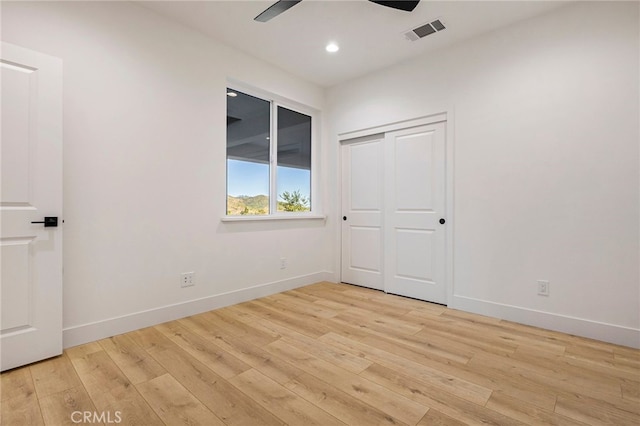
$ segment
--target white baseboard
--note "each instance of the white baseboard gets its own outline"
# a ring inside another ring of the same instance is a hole
[[[63,347],[67,348],[75,346],[169,321],[243,302],[285,291],[322,281],[329,281],[333,279],[333,272],[319,272],[311,274],[259,285],[234,291],[170,305],[86,324],[65,328],[63,332]]]
[[[515,322],[574,335],[598,340],[634,348],[640,348],[640,329],[633,328],[551,313],[477,299],[454,295],[453,300],[448,306],[451,308],[507,320]]]

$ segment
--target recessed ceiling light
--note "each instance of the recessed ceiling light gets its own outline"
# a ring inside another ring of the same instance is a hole
[[[339,50],[339,46],[335,43],[331,42],[332,43],[327,44],[326,48],[325,48],[327,52],[334,53],[338,51]]]
[[[228,93],[227,91],[227,96],[232,97],[236,97],[237,95],[237,93],[230,91]]]

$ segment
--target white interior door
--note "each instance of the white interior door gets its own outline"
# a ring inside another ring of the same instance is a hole
[[[342,257],[341,278],[343,282],[359,285],[382,290],[383,241],[382,218],[383,196],[383,138],[374,138],[365,142],[345,143],[341,146],[342,164]]]
[[[445,162],[445,123],[437,123],[429,125],[387,133],[385,139],[385,230],[385,258],[384,271],[385,291],[433,302],[446,304],[446,250],[445,181],[446,177]]]
[[[50,219],[46,225],[33,223],[45,221],[45,217],[61,217],[62,211],[62,62],[58,59],[2,42],[0,55],[1,101],[1,187],[0,200],[1,222],[0,242],[1,258],[0,325],[0,370],[6,370],[62,353],[62,234],[60,226],[54,228]]]

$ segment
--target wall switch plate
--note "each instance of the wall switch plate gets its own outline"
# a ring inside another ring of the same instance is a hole
[[[539,280],[537,281],[538,289],[538,295],[547,296],[549,296],[549,281],[545,280]]]
[[[280,258],[280,269],[286,269],[287,267],[287,259],[283,257],[284,258]]]
[[[195,284],[195,272],[185,272],[180,275],[180,285],[182,288],[187,287],[194,286]]]

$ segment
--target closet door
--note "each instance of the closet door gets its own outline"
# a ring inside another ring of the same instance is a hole
[[[445,162],[445,122],[391,132],[385,135],[384,148],[385,179],[384,262],[384,290],[387,292],[438,303],[446,304],[446,242],[445,181],[446,177]]]
[[[341,149],[342,169],[342,253],[341,279],[344,282],[382,290],[383,240],[382,222],[383,190],[382,186],[383,172],[383,143],[384,139],[381,135],[363,142],[351,143],[343,143]]]

